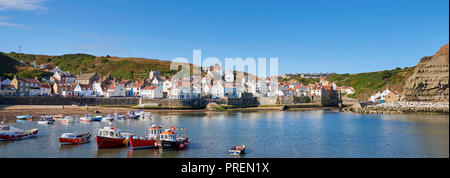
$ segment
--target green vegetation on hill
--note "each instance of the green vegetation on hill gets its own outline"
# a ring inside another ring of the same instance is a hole
[[[320,81],[319,79],[311,78],[306,78],[296,77],[292,77],[288,79],[286,78],[279,79],[279,82],[283,82],[281,81],[288,82],[290,80],[294,79],[303,84],[304,85],[308,85],[312,83],[315,83]]]
[[[386,89],[390,89],[402,92],[405,82],[408,77],[412,75],[415,67],[407,67],[403,69],[397,68],[393,70],[389,70],[374,72],[354,74],[336,74],[331,76],[326,79],[331,82],[335,82],[339,86],[349,86],[355,88],[356,92],[352,95],[349,95],[349,97],[354,98],[361,100],[366,100],[373,94],[379,91]]]
[[[177,71],[170,71],[170,61],[164,61],[139,58],[122,58],[106,56],[98,57],[87,54],[68,54],[60,56],[51,56],[41,55],[25,54],[12,52],[10,53],[1,53],[2,64],[5,63],[10,64],[7,66],[3,65],[0,69],[0,74],[7,77],[12,78],[15,74],[19,77],[36,77],[40,78],[49,74],[39,70],[34,70],[33,63],[35,60],[38,65],[43,64],[50,64],[54,66],[58,66],[62,71],[69,71],[74,74],[97,72],[101,75],[107,75],[109,74],[119,80],[125,79],[132,80],[138,80],[147,78],[150,71],[160,71],[162,76],[169,77],[174,75]],[[21,59],[25,64],[18,63]]]
[[[6,76],[8,77],[12,75],[12,76],[18,72],[17,66],[18,68],[21,64],[18,61],[4,53],[1,53],[0,51],[0,75],[2,76]]]

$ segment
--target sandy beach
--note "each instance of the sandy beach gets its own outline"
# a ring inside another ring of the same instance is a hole
[[[136,111],[139,109],[135,109],[123,107],[103,107],[91,106],[87,107],[81,106],[63,105],[0,105],[0,117],[6,116],[6,121],[12,121],[16,120],[16,116],[21,115],[27,115],[32,114],[34,119],[39,119],[42,114],[53,115],[53,114],[74,115],[80,115],[88,113],[94,114],[105,115],[117,112],[122,115],[126,113],[131,110]],[[202,110],[178,110],[156,109],[143,109],[143,111],[156,113],[161,112],[197,112]]]

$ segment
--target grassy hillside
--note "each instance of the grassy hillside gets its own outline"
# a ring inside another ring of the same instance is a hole
[[[96,72],[102,75],[106,75],[110,74],[120,80],[125,79],[136,80],[148,77],[148,73],[153,70],[159,71],[166,77],[174,75],[177,71],[170,71],[170,61],[164,61],[151,59],[135,58],[124,58],[105,56],[98,57],[87,54],[68,54],[60,56],[35,55],[31,54],[20,54],[12,52],[10,53],[3,53],[2,62],[3,64],[3,58],[8,59],[9,63],[15,67],[9,67],[1,68],[0,72],[5,73],[4,76],[11,77],[12,75],[22,73],[20,76],[43,76],[44,74],[33,69],[32,65],[35,60],[37,64],[50,64],[54,66],[58,66],[62,71],[69,71],[73,74]],[[19,67],[19,63],[20,59],[24,61],[23,67]],[[15,71],[7,69],[11,68],[17,69]]]
[[[403,69],[399,68],[392,70],[388,70],[375,72],[354,74],[336,74],[329,77],[328,76],[328,80],[334,82],[339,86],[341,85],[354,87],[356,89],[356,93],[348,97],[356,98],[360,100],[367,100],[372,94],[387,88],[395,90],[402,92],[405,82],[408,77],[412,75],[415,67],[407,67]]]
[[[286,78],[279,79],[279,82],[283,82],[281,81],[288,82],[290,80],[294,79],[303,84],[304,85],[308,85],[312,83],[319,82],[320,80],[321,79],[307,78],[296,77],[292,77],[288,79]]]

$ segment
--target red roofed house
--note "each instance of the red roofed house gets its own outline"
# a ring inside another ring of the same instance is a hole
[[[11,86],[12,85],[16,88],[19,95],[22,96],[28,95],[31,96],[38,96],[39,94],[41,84],[37,78],[33,79],[26,79],[28,78],[21,79],[14,76],[14,78],[11,82]]]
[[[118,83],[114,83],[110,85],[109,86],[106,90],[106,92],[105,96],[108,97],[125,97],[126,95],[126,90],[124,86],[122,84]]]
[[[162,89],[160,86],[148,86],[141,89],[141,95],[143,98],[158,99],[163,98],[163,94]]]

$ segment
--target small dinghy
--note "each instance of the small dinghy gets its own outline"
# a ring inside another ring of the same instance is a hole
[[[17,119],[22,119],[23,120],[28,119],[32,119],[32,115],[28,115],[24,116],[16,116]]]
[[[91,134],[88,132],[81,134],[69,133],[65,133],[61,135],[62,136],[58,138],[59,143],[62,144],[83,144],[89,142],[90,142]]]
[[[74,118],[71,116],[66,116],[65,118],[60,121],[63,123],[74,123]]]
[[[37,120],[38,124],[52,124],[56,121],[51,118],[41,118],[38,122]]]
[[[234,147],[230,148],[229,153],[232,155],[238,155],[245,154],[245,150],[246,146],[244,145],[235,145],[237,146],[232,146]]]
[[[41,117],[41,119],[51,119],[54,117],[51,115],[42,114]]]
[[[61,114],[54,114],[53,117],[53,119],[63,119],[63,115]]]

